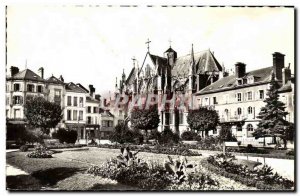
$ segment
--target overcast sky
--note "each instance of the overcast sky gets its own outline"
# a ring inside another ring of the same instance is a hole
[[[27,68],[36,71],[42,65],[45,69],[45,77],[64,75],[65,82],[82,83],[85,87],[92,83],[96,88],[96,92],[103,94],[109,90],[114,91],[115,77],[120,78],[123,68],[127,76],[133,66],[131,58],[135,56],[141,65],[147,50],[145,42],[149,37],[151,41],[150,48],[151,53],[162,56],[163,52],[168,49],[170,39],[173,49],[181,56],[189,53],[193,42],[195,52],[209,49],[214,52],[215,56],[220,63],[224,63],[226,69],[232,69],[237,61],[246,63],[248,71],[263,67],[272,66],[272,53],[276,51],[286,55],[286,67],[290,62],[293,73],[294,61],[294,8],[218,8],[198,7],[165,8],[157,7],[153,8],[103,7],[95,7],[84,6],[79,7],[65,6],[39,7],[9,6],[7,11],[8,15],[8,27],[7,31],[8,41],[7,66],[17,66],[23,71],[27,60]]]

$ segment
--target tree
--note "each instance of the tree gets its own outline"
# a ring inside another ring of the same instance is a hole
[[[286,140],[290,134],[291,133],[287,133],[292,129],[288,128],[290,124],[289,122],[285,120],[286,115],[289,113],[285,111],[285,106],[283,102],[279,101],[279,99],[278,90],[280,86],[276,80],[275,81],[275,76],[273,72],[270,83],[270,88],[267,93],[267,98],[263,101],[267,104],[265,106],[261,108],[260,112],[257,118],[261,119],[258,124],[256,129],[252,135],[256,137],[254,138],[258,138],[270,136],[274,137],[275,143],[276,141],[276,136],[280,137],[284,142],[286,148]],[[265,141],[264,144],[265,146]]]
[[[126,122],[119,122],[115,127],[114,131],[113,132],[110,136],[109,140],[113,142],[117,142],[121,144],[128,142],[129,143],[135,142],[134,141],[134,133],[130,131],[129,127],[127,126]]]
[[[45,134],[49,134],[50,130],[50,128],[53,128],[61,121],[62,117],[62,110],[60,106],[54,103],[50,102],[46,100],[42,97],[35,97],[32,99],[30,99],[26,101],[25,106],[25,115],[27,120],[29,124],[30,125],[35,128],[41,128],[41,129]]]
[[[199,109],[191,110],[189,112],[187,116],[187,121],[191,129],[193,129],[199,131],[205,131],[205,132],[209,130],[216,129],[216,127],[219,122],[219,118],[217,112],[214,110],[210,110],[204,107],[200,107]]]
[[[158,126],[160,121],[158,111],[156,107],[154,106],[152,106],[148,108],[150,109],[141,109],[137,107],[133,108],[130,118],[131,126],[132,126],[137,129],[140,129],[145,130],[146,138],[149,130],[156,129]]]
[[[226,124],[222,124],[221,127],[219,134],[219,137],[220,143],[227,141],[237,141],[235,137],[232,135],[231,126],[231,125]]]

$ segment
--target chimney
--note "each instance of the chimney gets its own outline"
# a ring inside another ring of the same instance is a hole
[[[278,80],[282,80],[282,70],[284,67],[284,57],[285,55],[278,52],[276,52],[272,54],[273,56],[273,68],[275,76],[276,79]]]
[[[19,68],[17,67],[11,66],[10,71],[11,69],[11,76],[15,75],[15,74],[19,73]]]
[[[62,75],[60,75],[59,80],[62,80],[60,81],[64,82],[64,79]]]
[[[291,77],[291,71],[289,67],[285,67],[287,68],[283,68],[282,71],[282,79],[283,85],[287,83],[287,82]]]
[[[38,69],[38,74],[43,80],[44,78],[44,68],[42,67]]]
[[[93,86],[94,85],[89,85],[89,93],[91,97],[94,97],[95,89]]]
[[[238,78],[243,78],[241,77],[245,76],[246,70],[246,64],[239,62],[238,61],[235,65],[235,76]]]

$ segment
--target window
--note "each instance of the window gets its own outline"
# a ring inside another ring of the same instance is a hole
[[[73,110],[73,120],[77,120],[77,110]]]
[[[252,100],[252,92],[247,92],[247,94],[248,100]]]
[[[247,131],[253,131],[253,125],[252,124],[248,124],[247,127]]]
[[[77,101],[77,97],[75,97],[74,96],[73,101],[74,106],[77,106],[78,105]]]
[[[79,106],[82,107],[83,107],[83,97],[80,97],[79,100]]]
[[[209,105],[209,98],[205,98],[205,105]]]
[[[217,134],[217,129],[215,129],[217,128],[213,129],[213,134]]]
[[[253,109],[250,105],[248,108],[248,114],[252,114],[253,110]]]
[[[242,114],[242,109],[240,108],[237,109],[237,114],[240,115]]]
[[[16,119],[21,118],[21,110],[19,109],[15,109],[14,112],[14,116]]]
[[[8,119],[9,115],[9,109],[6,109],[6,116]]]
[[[6,97],[6,105],[9,105],[9,97]]]
[[[61,90],[57,89],[56,89],[54,93],[55,95],[55,97],[61,97]]]
[[[173,113],[169,113],[169,124],[173,124]]]
[[[21,96],[14,96],[13,99],[13,104],[23,104],[23,100]]]
[[[242,94],[241,93],[237,93],[237,100],[238,102],[242,101]]]
[[[67,99],[67,106],[71,106],[71,96],[68,96]]]
[[[179,112],[179,124],[183,124],[184,113],[183,115],[182,111],[180,114]]]
[[[37,87],[37,91],[38,93],[42,93],[43,91],[43,86],[39,85]]]
[[[15,85],[14,83],[14,91],[20,91],[20,84],[16,83]]]
[[[87,118],[87,123],[90,124],[91,124],[91,117],[89,115]]]
[[[216,97],[213,97],[213,104],[217,104],[217,100]]]
[[[242,79],[239,79],[238,81],[237,79],[238,85],[242,85]]]
[[[247,84],[247,79],[243,79],[243,84]]]
[[[93,109],[93,113],[97,113],[97,107],[94,107]]]
[[[97,119],[97,117],[95,117],[95,124],[98,124]]]
[[[9,92],[9,85],[6,85],[6,92]]]
[[[83,120],[83,111],[79,111],[79,120]]]
[[[87,113],[91,113],[91,107],[89,105],[87,108]]]
[[[259,90],[259,97],[260,99],[264,99],[264,90]]]
[[[241,125],[237,125],[236,129],[238,130],[236,131],[242,131],[242,126]]]
[[[27,91],[30,92],[34,92],[34,85],[30,84],[28,84],[27,87]]]
[[[67,120],[71,120],[71,110],[67,110]]]

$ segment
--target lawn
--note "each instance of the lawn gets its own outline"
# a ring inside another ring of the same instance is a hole
[[[119,154],[119,150],[115,149],[105,149],[92,147],[87,150],[74,151],[70,150],[63,151],[59,153],[54,153],[53,158],[39,159],[25,157],[28,152],[11,152],[7,153],[7,163],[13,166],[21,169],[30,174],[31,175],[7,176],[7,188],[11,190],[15,189],[22,190],[87,190],[91,191],[100,190],[137,190],[136,188],[123,185],[109,179],[104,179],[100,177],[87,174],[86,171],[91,165],[100,165],[107,160]],[[226,189],[233,190],[248,190],[250,188],[227,178],[216,175],[206,170],[207,173],[211,174],[213,178],[217,179]],[[163,154],[143,153],[142,152],[137,155],[146,161],[150,160],[162,162],[167,159],[167,155]],[[203,157],[199,156],[188,157],[188,161],[199,163]],[[177,157],[175,154],[171,157]]]

